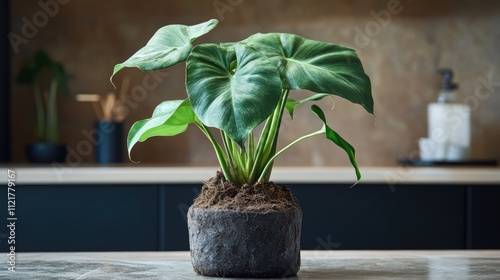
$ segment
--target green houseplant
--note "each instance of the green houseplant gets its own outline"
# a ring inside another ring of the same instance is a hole
[[[138,121],[131,127],[127,141],[129,154],[134,145],[154,136],[172,136],[184,132],[189,124],[194,124],[205,134],[213,146],[222,171],[204,184],[200,195],[188,212],[188,224],[192,262],[195,270],[202,275],[245,277],[278,277],[296,275],[300,265],[300,230],[302,213],[289,191],[269,182],[274,160],[286,150],[299,142],[312,136],[323,135],[344,150],[352,163],[358,180],[361,176],[356,163],[354,148],[327,125],[324,113],[316,104],[311,106],[312,112],[317,115],[322,124],[321,129],[301,137],[281,149],[277,148],[277,142],[281,120],[286,111],[293,117],[295,107],[308,102],[317,101],[331,95],[336,95],[363,106],[369,113],[373,113],[373,101],[370,82],[355,51],[339,45],[305,39],[296,35],[283,33],[255,34],[242,41],[229,43],[192,45],[193,41],[210,31],[219,23],[215,19],[194,26],[170,25],[159,29],[145,46],[123,63],[116,65],[112,76],[125,67],[136,67],[144,71],[164,69],[186,60],[186,82],[187,98],[183,100],[167,100],[158,105],[150,119]],[[317,93],[300,100],[289,98],[290,90],[305,89]],[[220,130],[220,139],[215,137],[209,127]],[[259,134],[255,130],[262,122],[263,126]],[[240,242],[247,242],[244,247]]]
[[[68,95],[68,77],[64,68],[61,64],[52,60],[46,52],[40,50],[35,53],[34,57],[23,66],[17,76],[17,82],[21,84],[27,84],[32,86],[34,96],[36,112],[36,134],[37,142],[32,144],[27,144],[27,153],[29,160],[33,162],[50,163],[55,161],[60,162],[64,161],[66,156],[66,146],[59,143],[58,117],[57,114],[57,96],[58,92]],[[48,91],[48,95],[44,96],[43,86],[46,79],[49,79]]]

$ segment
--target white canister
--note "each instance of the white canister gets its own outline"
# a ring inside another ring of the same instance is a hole
[[[428,133],[429,137],[435,144],[437,148],[437,152],[434,156],[434,160],[448,160],[453,161],[466,160],[469,158],[470,138],[471,127],[470,126],[470,116],[471,112],[469,106],[461,104],[439,103],[433,103],[428,105]]]

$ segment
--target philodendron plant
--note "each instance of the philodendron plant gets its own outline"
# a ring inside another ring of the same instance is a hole
[[[144,71],[165,69],[186,60],[186,82],[187,98],[183,100],[167,100],[157,106],[151,118],[136,122],[131,128],[127,140],[129,156],[134,145],[154,136],[173,136],[184,132],[192,122],[206,135],[213,146],[223,173],[227,180],[237,186],[269,181],[274,159],[293,145],[307,138],[318,135],[324,135],[344,150],[347,154],[359,180],[361,176],[355,158],[355,149],[327,125],[324,113],[316,104],[311,106],[312,112],[317,115],[323,124],[321,129],[301,137],[278,151],[277,144],[280,125],[285,109],[292,117],[295,107],[310,101],[317,101],[331,95],[336,95],[363,106],[369,113],[373,113],[373,101],[370,82],[355,51],[343,46],[306,39],[296,35],[283,33],[255,34],[240,42],[192,45],[194,40],[210,31],[219,23],[213,19],[195,26],[171,25],[159,29],[145,46],[124,62],[116,65],[112,76],[125,67],[136,67]],[[295,100],[289,97],[290,90],[308,90],[317,93],[301,100]],[[208,127],[220,129],[222,141],[218,142]],[[259,135],[253,131],[262,122],[266,122]]]

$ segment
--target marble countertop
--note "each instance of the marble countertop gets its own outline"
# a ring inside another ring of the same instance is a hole
[[[454,251],[302,251],[302,265],[297,277],[287,279],[443,279],[500,279],[500,250],[458,250]],[[2,259],[2,267],[0,271],[0,279],[161,279],[229,279],[225,278],[201,277],[193,271],[190,261],[188,252],[98,252],[94,253],[16,253],[15,273],[7,270],[8,264],[5,260],[5,253]]]
[[[150,184],[191,183],[201,183],[214,175],[218,167],[180,167],[150,166],[138,164],[132,166],[128,165],[79,166],[72,167],[64,165],[40,166],[1,166],[4,171],[0,171],[0,181],[7,182],[7,169],[14,170],[16,175],[17,184]],[[439,167],[361,167],[362,183],[391,184],[397,183],[420,184],[432,183],[457,184],[500,184],[500,168],[485,168],[457,167],[451,168]],[[350,167],[274,167],[271,179],[278,183],[337,183],[354,184],[356,180],[354,169]]]

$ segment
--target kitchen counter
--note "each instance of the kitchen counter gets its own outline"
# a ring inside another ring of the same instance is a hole
[[[148,166],[139,164],[132,166],[128,165],[90,166],[71,167],[62,165],[46,166],[2,166],[5,171],[0,172],[1,181],[5,182],[7,178],[7,168],[16,171],[16,184],[94,184],[98,183],[109,184],[138,184],[199,183],[213,176],[218,167],[178,167]],[[449,168],[443,167],[361,167],[362,178],[361,183],[391,184],[402,183],[408,184],[419,183],[476,184],[500,184],[500,168],[458,167]],[[335,183],[354,184],[356,180],[354,169],[350,167],[274,167],[271,179],[276,182],[289,183]]]
[[[456,250],[454,251],[303,251],[301,268],[297,276],[289,279],[472,279],[476,280],[487,279],[500,279],[500,250],[471,251]],[[16,254],[15,272],[8,272],[6,261],[2,261],[2,268],[0,272],[0,279],[43,279],[173,279],[177,280],[188,279],[229,279],[225,278],[201,277],[193,271],[190,261],[189,252],[106,252],[104,253],[20,253]]]

